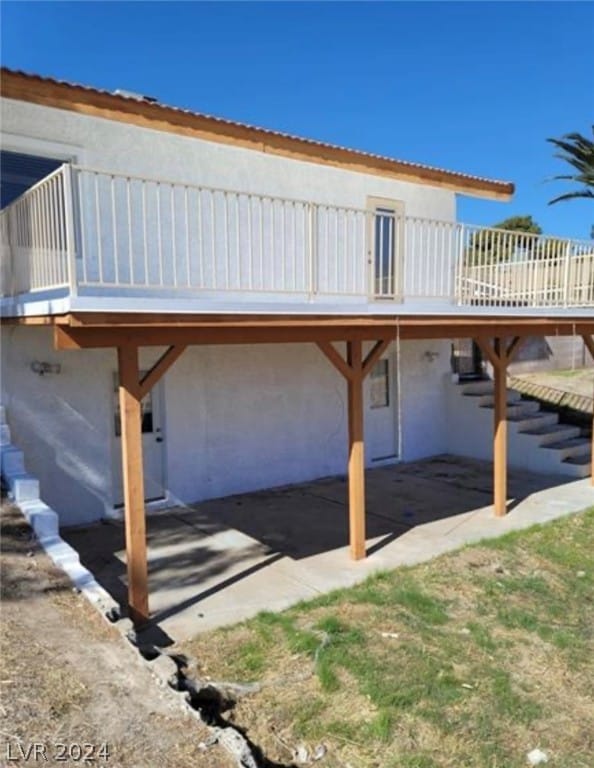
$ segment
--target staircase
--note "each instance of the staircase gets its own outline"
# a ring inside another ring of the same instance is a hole
[[[10,427],[6,420],[6,409],[0,405],[0,466],[2,479],[10,497],[19,507],[39,538],[54,537],[58,535],[58,515],[39,498],[39,480],[26,472],[23,451],[12,444]]]
[[[508,459],[511,466],[521,467],[537,472],[570,476],[581,478],[589,476],[591,472],[591,438],[583,436],[579,427],[559,423],[559,414],[552,412],[543,412],[538,401],[524,398],[520,393],[512,389],[507,389],[508,442]],[[494,386],[491,380],[460,384],[463,397],[472,399],[481,413],[487,415],[492,424],[494,401]]]

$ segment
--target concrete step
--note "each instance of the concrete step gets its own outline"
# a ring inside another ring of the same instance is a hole
[[[534,427],[519,430],[520,434],[530,436],[534,438],[537,445],[543,447],[551,444],[558,443],[580,437],[580,428],[569,425],[557,423],[551,424],[550,423]]]
[[[521,400],[521,405],[523,409],[524,413],[531,414],[537,413],[541,412],[541,406],[538,401],[527,399],[523,399],[525,400]]]
[[[557,425],[559,420],[558,414],[554,413],[547,413],[540,412],[528,415],[524,414],[516,416],[509,416],[508,419],[510,423],[517,425],[517,431],[522,433],[538,429],[542,427]]]
[[[25,473],[21,474],[13,475],[7,479],[10,491],[14,500],[16,503],[32,501],[39,499],[39,483],[38,479],[30,475]]]
[[[0,425],[0,446],[7,446],[11,444],[11,436],[10,427],[5,422]]]
[[[526,400],[513,403],[507,407],[507,418],[512,419],[517,419],[521,417],[525,417],[527,418],[540,413],[540,404],[535,401]],[[494,404],[492,403],[483,404],[479,407],[490,409],[494,409]]]
[[[23,451],[11,445],[2,447],[1,456],[1,473],[6,477],[17,474],[25,474],[24,456]]]
[[[584,455],[572,456],[562,461],[564,475],[565,474],[571,475],[575,477],[584,478],[591,475],[591,457],[587,455],[583,454]]]
[[[562,440],[551,442],[543,446],[545,449],[558,452],[559,457],[563,460],[575,457],[591,457],[591,440],[588,438],[577,436]]]
[[[469,392],[463,391],[463,396],[477,399],[480,405],[487,405],[494,402],[494,394],[492,390],[488,392],[476,391]],[[521,394],[514,390],[508,389],[506,398],[508,405],[512,405],[518,403],[521,399]]]
[[[482,381],[478,381],[466,383],[460,383],[463,395],[473,396],[476,395],[484,395],[493,393],[494,389],[494,383],[490,380],[486,380]]]

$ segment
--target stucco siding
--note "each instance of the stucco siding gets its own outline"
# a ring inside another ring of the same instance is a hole
[[[314,345],[190,347],[163,379],[163,429],[165,460],[165,486],[174,499],[188,502],[345,473],[347,433],[345,382]],[[6,405],[14,443],[24,450],[28,470],[40,478],[42,498],[59,513],[62,525],[85,523],[108,514],[113,507],[112,468],[114,459],[113,420],[113,377],[117,362],[112,351],[54,352],[50,329],[3,327],[2,332],[2,402]],[[394,403],[394,417],[400,412],[403,461],[444,452],[447,444],[444,379],[449,365],[448,345],[444,342],[428,345],[440,354],[431,361],[425,355],[428,344],[406,341],[400,348],[400,379],[402,395],[399,409]],[[39,376],[30,369],[32,360],[59,362],[61,373]],[[141,365],[146,369],[160,352],[157,348],[142,356]],[[366,438],[372,439],[368,418]],[[396,344],[389,350],[395,362]],[[369,398],[366,392],[366,410],[369,414]],[[373,465],[368,450],[367,465]]]
[[[302,199],[340,206],[366,207],[367,196],[405,200],[407,215],[448,220],[455,220],[455,194],[451,191],[268,154],[262,152],[154,130],[5,98],[2,113],[3,148],[34,151],[42,149],[45,141],[51,154],[53,144],[62,145],[62,152],[73,155],[80,164],[110,171],[144,176],[178,182],[233,189],[260,194]]]

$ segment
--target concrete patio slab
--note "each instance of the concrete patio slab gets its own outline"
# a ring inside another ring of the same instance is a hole
[[[179,642],[206,630],[248,618],[263,610],[278,610],[336,588],[351,586],[376,571],[419,563],[468,543],[495,536],[578,511],[594,504],[594,492],[589,479],[570,481],[564,478],[509,471],[510,510],[506,518],[494,518],[491,503],[492,464],[445,455],[409,464],[373,469],[367,472],[367,510],[368,558],[354,563],[349,559],[345,478],[332,478],[296,486],[230,497],[172,509],[148,517],[148,540],[150,605],[154,622],[172,639]],[[66,529],[62,536],[80,553],[82,562],[118,602],[126,603],[126,576],[123,524],[111,522],[80,529]]]

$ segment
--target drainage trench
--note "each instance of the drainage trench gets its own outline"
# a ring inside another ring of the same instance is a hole
[[[209,736],[201,745],[204,750],[218,744],[235,760],[238,768],[297,768],[296,762],[278,763],[267,758],[260,747],[251,741],[242,727],[225,719],[224,714],[234,709],[238,699],[244,696],[256,693],[263,687],[259,683],[243,684],[231,682],[216,682],[195,680],[187,675],[190,663],[187,657],[182,654],[169,654],[154,645],[144,645],[139,643],[135,631],[131,630],[125,636],[145,662],[161,686],[184,696],[184,700],[189,710],[207,729]],[[112,624],[118,619],[111,611],[106,616]]]

